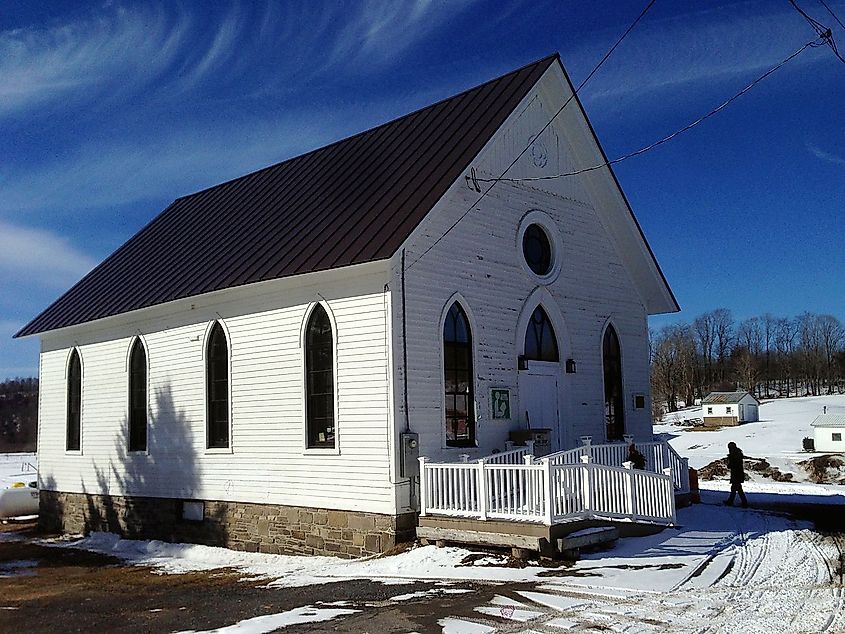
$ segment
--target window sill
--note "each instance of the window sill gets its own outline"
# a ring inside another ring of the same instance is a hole
[[[149,456],[149,450],[128,450],[127,453],[130,456]]]
[[[75,455],[79,456],[83,455],[83,453],[81,449],[77,450],[70,450],[66,449],[65,452],[66,455]]]
[[[338,446],[332,448],[324,447],[306,447],[303,451],[303,455],[340,455],[340,451]]]
[[[204,454],[208,455],[219,454],[233,454],[233,450],[231,446],[230,447],[212,448],[205,448]]]
[[[476,442],[471,444],[461,445],[443,445],[441,448],[444,450],[451,450],[462,451],[476,449],[480,446]]]

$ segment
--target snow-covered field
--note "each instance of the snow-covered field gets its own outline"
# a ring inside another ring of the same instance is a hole
[[[814,436],[810,423],[827,407],[827,413],[845,414],[845,395],[826,396],[783,399],[762,402],[759,412],[760,421],[712,431],[674,425],[674,421],[702,417],[701,407],[694,407],[665,415],[663,424],[655,425],[654,430],[656,436],[665,439],[682,455],[689,458],[690,466],[697,469],[727,455],[727,443],[733,441],[741,448],[746,456],[765,459],[783,472],[792,474],[795,482],[808,482],[807,472],[795,464],[818,454],[808,454],[803,451],[802,438]],[[749,473],[753,482],[761,479],[754,474]]]
[[[426,594],[465,592],[473,617],[444,615],[439,624],[445,633],[566,631],[675,632],[811,633],[845,631],[842,589],[836,568],[839,552],[835,539],[815,532],[810,525],[776,514],[719,506],[717,493],[705,493],[707,503],[679,510],[679,526],[648,537],[621,539],[612,550],[586,555],[571,567],[547,568],[534,565],[520,568],[506,566],[504,556],[492,554],[467,564],[463,563],[473,551],[461,548],[417,547],[397,555],[351,561],[327,557],[283,556],[240,552],[195,545],[123,540],[108,534],[94,534],[82,540],[49,542],[54,545],[81,547],[115,555],[137,565],[152,566],[163,574],[229,568],[266,580],[268,586],[280,588],[367,579],[392,584],[414,580],[438,582],[432,591],[395,595],[391,604],[426,600]],[[343,616],[356,612],[381,609],[382,603],[319,603],[259,621],[252,619],[218,631],[252,633],[272,631],[287,624],[337,618],[333,628],[343,632]],[[494,599],[474,605],[468,582],[501,584]]]
[[[28,483],[37,479],[37,455],[34,453],[0,453],[0,488],[6,488],[17,482],[21,482]]]

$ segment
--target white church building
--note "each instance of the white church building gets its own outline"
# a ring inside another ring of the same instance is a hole
[[[485,518],[497,515],[474,487],[490,490],[480,479],[452,491],[430,465],[456,465],[455,470],[510,463],[523,485],[545,476],[532,520],[554,522],[565,514],[555,498],[556,466],[590,461],[548,458],[591,447],[619,456],[631,440],[647,450],[655,487],[679,476],[677,457],[652,442],[647,316],[679,308],[610,166],[572,176],[542,179],[607,162],[577,97],[555,118],[573,89],[556,54],[416,112],[314,151],[176,200],[16,335],[41,337],[38,452],[42,526],[65,531],[110,530],[133,536],[212,543],[250,550],[358,555],[382,551],[413,535],[420,511]],[[650,513],[628,500],[617,515],[669,517],[675,509]],[[526,438],[535,441],[534,458],[517,445]],[[493,183],[518,156],[503,180]]]

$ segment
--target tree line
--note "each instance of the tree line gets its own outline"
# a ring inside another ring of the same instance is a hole
[[[35,451],[36,445],[38,406],[38,378],[15,378],[0,382],[0,453],[23,451]]]
[[[678,409],[680,403],[691,404],[711,391],[747,390],[758,397],[813,395],[845,391],[845,327],[835,316],[806,312],[793,318],[776,316],[769,313],[736,321],[728,308],[718,308],[696,317],[692,322],[667,325],[657,331],[650,330],[651,383],[654,403],[671,411]]]

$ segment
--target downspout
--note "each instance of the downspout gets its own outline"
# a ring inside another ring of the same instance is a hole
[[[406,296],[405,273],[405,259],[406,253],[403,247],[401,258],[401,294],[402,316],[402,336],[403,358],[403,395],[404,403],[405,433],[411,432],[409,417],[408,377],[407,329],[406,314]]]

